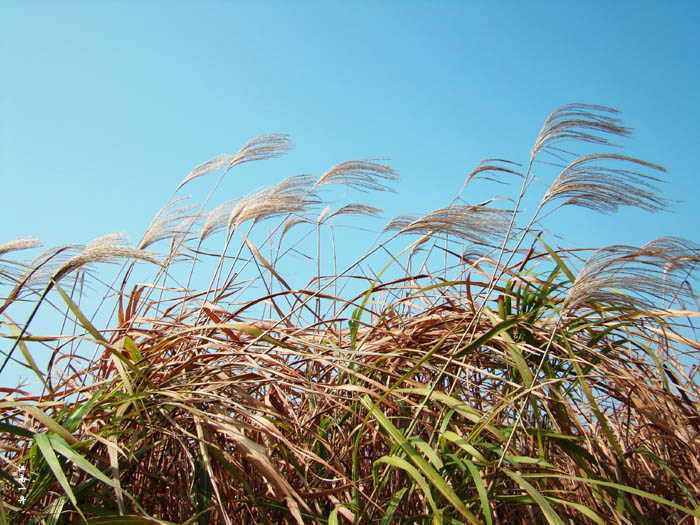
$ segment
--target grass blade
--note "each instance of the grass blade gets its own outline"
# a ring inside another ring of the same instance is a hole
[[[77,501],[70,485],[64,473],[52,446],[51,442],[46,434],[34,434],[34,440],[42,454],[47,464],[64,491],[66,495],[80,514],[80,510],[77,506]]]
[[[549,523],[555,525],[564,525],[564,523],[548,502],[547,499],[520,475],[510,470],[504,469],[502,472],[512,479],[528,493],[538,505]]]
[[[380,425],[401,448],[402,448],[409,458],[439,492],[471,523],[475,524],[480,521],[469,511],[461,500],[445,481],[423,457],[413,447],[406,438],[372,402],[369,397],[365,395],[362,399],[362,404],[377,420]]]

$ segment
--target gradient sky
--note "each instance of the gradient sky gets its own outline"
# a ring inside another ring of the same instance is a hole
[[[676,212],[656,215],[627,210],[611,218],[585,210],[567,211],[552,225],[574,245],[640,244],[662,235],[679,235],[700,243],[698,200],[700,155],[700,2],[386,2],[24,2],[8,0],[0,4],[0,226],[0,243],[30,234],[48,246],[85,242],[110,232],[124,231],[135,243],[179,182],[196,165],[222,153],[233,153],[250,138],[266,132],[289,133],[296,147],[289,155],[229,174],[214,205],[299,172],[319,174],[343,160],[384,157],[402,176],[397,195],[368,196],[366,203],[384,208],[386,219],[402,213],[424,213],[451,202],[473,166],[492,156],[527,163],[531,146],[547,115],[563,103],[580,102],[611,106],[621,110],[625,124],[636,130],[630,139],[621,139],[625,153],[667,167],[666,197],[677,200]],[[465,193],[465,201],[478,204],[500,190],[492,187],[487,193]],[[191,189],[199,199],[211,188],[214,178]]]

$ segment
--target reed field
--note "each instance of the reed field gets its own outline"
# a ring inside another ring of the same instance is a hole
[[[398,174],[381,160],[344,161],[320,176],[296,175],[249,195],[226,201],[216,191],[223,178],[235,177],[240,165],[281,156],[292,146],[287,135],[263,135],[233,153],[198,165],[178,186],[137,243],[129,245],[122,234],[107,235],[84,245],[39,250],[39,242],[29,236],[0,245],[0,371],[1,523],[180,524],[304,523],[451,524],[700,524],[700,410],[697,282],[700,250],[692,241],[671,236],[651,240],[642,246],[618,245],[573,250],[542,224],[565,207],[583,207],[583,215],[634,207],[653,213],[672,208],[661,191],[664,169],[624,154],[613,143],[630,133],[612,108],[573,103],[558,109],[547,118],[525,165],[489,158],[470,173],[461,191],[444,196],[450,204],[424,215],[401,215],[382,225],[373,197],[397,188]],[[478,204],[469,201],[470,184],[507,182],[513,191]],[[340,225],[378,223],[382,234],[362,233],[367,246],[348,246]],[[192,204],[182,195],[195,181],[212,189],[204,204]],[[19,383],[9,364],[33,376],[36,392]],[[39,317],[53,311],[56,327],[45,333]],[[344,201],[328,197],[341,191]]]

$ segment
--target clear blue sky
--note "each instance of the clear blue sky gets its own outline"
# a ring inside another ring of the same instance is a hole
[[[177,184],[193,166],[221,153],[233,153],[247,140],[262,132],[289,132],[296,147],[284,160],[269,162],[260,181],[232,177],[219,201],[297,173],[320,173],[338,162],[358,158],[387,157],[403,178],[397,195],[367,202],[386,207],[385,217],[408,212],[422,213],[449,203],[477,161],[495,156],[526,163],[532,142],[548,113],[566,102],[584,102],[617,107],[636,134],[623,141],[625,152],[667,167],[667,196],[683,201],[673,215],[622,214],[612,218],[584,212],[581,225],[564,233],[577,242],[643,242],[656,235],[680,234],[699,242],[697,200],[700,182],[700,4],[696,2],[497,2],[485,7],[476,2],[263,2],[6,2],[0,8],[0,157],[2,241],[31,233],[47,246],[84,242],[108,232],[126,231],[134,242]],[[611,219],[625,238],[608,237]],[[473,195],[476,203],[491,195]]]
[[[343,160],[384,157],[402,176],[397,195],[368,197],[367,203],[385,208],[385,218],[408,212],[423,213],[450,203],[472,168],[484,158],[495,157],[526,163],[534,140],[547,114],[564,103],[582,102],[616,107],[635,134],[622,142],[626,153],[667,167],[666,197],[679,200],[675,214],[622,213],[612,218],[584,210],[566,214],[556,230],[577,245],[590,246],[622,242],[638,244],[663,235],[680,235],[698,242],[700,167],[700,4],[696,1],[652,2],[176,2],[6,2],[0,4],[0,225],[0,243],[25,235],[37,236],[46,246],[84,242],[109,232],[124,231],[137,243],[149,221],[192,167],[217,155],[234,152],[251,137],[266,132],[290,133],[296,148],[283,159],[264,162],[259,170],[231,173],[215,204],[296,173],[320,173]],[[464,195],[466,202],[478,203],[491,193]],[[192,189],[206,195],[213,179]]]

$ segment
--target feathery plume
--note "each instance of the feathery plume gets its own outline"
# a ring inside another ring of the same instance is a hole
[[[17,282],[21,274],[21,269],[27,264],[17,261],[0,259],[0,281]],[[33,248],[41,246],[40,240],[30,237],[23,237],[8,242],[4,244],[0,245],[0,256],[10,252]]]
[[[515,175],[522,178],[523,174],[507,166],[521,166],[520,164],[502,159],[492,158],[480,162],[467,177],[459,193],[460,195],[472,180],[486,180],[498,183],[499,184],[506,184],[503,180],[485,176],[480,174],[489,172],[502,173],[509,175]]]
[[[234,204],[240,200],[240,198],[236,198],[221,204],[207,213],[199,238],[200,243],[211,235],[224,228],[233,208]]]
[[[228,228],[235,227],[248,220],[256,221],[271,217],[296,213],[311,205],[318,204],[318,199],[307,188],[311,180],[309,175],[298,175],[287,178],[272,189],[264,189],[238,202],[231,210],[228,221]]]
[[[698,271],[700,260],[700,249],[689,241],[675,237],[666,237],[651,241],[640,248],[623,245],[614,245],[597,250],[586,263],[568,292],[562,310],[570,310],[585,303],[638,308],[650,308],[656,306],[655,302],[669,296],[685,298],[689,293],[682,284]]]
[[[309,174],[302,174],[288,177],[284,179],[275,186],[274,186],[270,192],[271,195],[286,194],[295,194],[301,192],[309,192],[315,177]]]
[[[361,191],[395,191],[386,183],[398,181],[398,176],[396,172],[388,166],[374,162],[372,158],[369,160],[357,160],[344,162],[335,166],[322,175],[316,182],[312,189],[325,185],[332,184],[344,184]]]
[[[301,212],[307,206],[314,202],[305,198],[307,194],[287,194],[277,195],[276,194],[256,194],[249,198],[243,200],[234,207],[230,215],[228,223],[229,228],[233,227],[237,228],[242,223],[248,220],[258,221],[267,218]]]
[[[378,217],[383,210],[378,208],[358,203],[350,203],[340,208],[334,212],[329,215],[328,218],[331,218],[335,216],[352,214],[353,215],[364,215],[374,217]]]
[[[280,245],[283,238],[290,229],[297,225],[301,223],[313,223],[310,220],[302,216],[289,216],[284,222],[279,238],[278,245]]]
[[[432,232],[449,234],[471,242],[482,243],[500,238],[507,229],[508,219],[513,212],[482,206],[473,206],[454,204],[429,212],[425,217],[417,218],[407,215],[397,217],[388,223],[383,231],[397,231],[401,234],[409,233],[428,234]]]
[[[77,246],[62,246],[47,250],[34,258],[31,262],[23,265],[24,269],[20,275],[10,275],[8,279],[15,283],[13,288],[0,306],[0,314],[14,301],[29,292],[41,293],[37,290],[44,289],[49,285],[51,277],[59,266],[70,258],[70,254],[76,250]]]
[[[265,134],[254,138],[247,143],[234,155],[222,155],[199,165],[192,170],[182,181],[177,187],[175,191],[179,191],[184,185],[195,179],[220,168],[226,166],[224,173],[226,173],[236,166],[243,163],[279,157],[291,149],[291,142],[287,134]]]
[[[660,195],[661,191],[652,183],[661,182],[660,179],[635,171],[600,164],[600,161],[613,162],[617,161],[664,172],[664,168],[635,158],[612,154],[593,154],[583,156],[573,161],[562,171],[543,197],[540,208],[554,200],[566,199],[560,206],[573,205],[580,206],[606,213],[616,212],[619,206],[632,206],[653,212],[668,209],[668,201]]]
[[[537,154],[561,142],[571,140],[604,145],[610,144],[605,134],[620,136],[630,135],[631,129],[621,126],[621,120],[615,117],[619,112],[612,108],[602,106],[583,104],[568,104],[559,108],[548,117],[534,144],[531,154],[531,159],[535,158]]]
[[[125,245],[126,239],[123,233],[114,233],[97,238],[89,243],[78,253],[63,263],[53,275],[52,280],[57,282],[66,275],[82,268],[86,265],[99,262],[115,262],[115,259],[124,258],[130,258],[144,260],[155,264],[160,265],[153,252],[146,252],[137,248],[130,247]]]
[[[181,197],[168,204],[158,212],[149,225],[140,242],[137,247],[142,250],[157,242],[181,233],[193,225],[200,217],[197,213],[192,211],[197,207],[196,203],[174,208],[177,205],[190,197]]]
[[[1,245],[0,246],[0,255],[13,251],[29,249],[41,246],[41,242],[35,238],[29,237],[22,237],[24,238],[19,238]]]
[[[26,288],[31,284],[34,288],[45,287],[51,277],[58,267],[70,258],[72,253],[74,253],[79,247],[75,245],[66,245],[49,249],[41,253],[35,257],[27,264],[23,264],[24,268],[20,276],[15,279],[17,283],[16,290],[10,295],[15,296],[19,293],[20,289]]]

